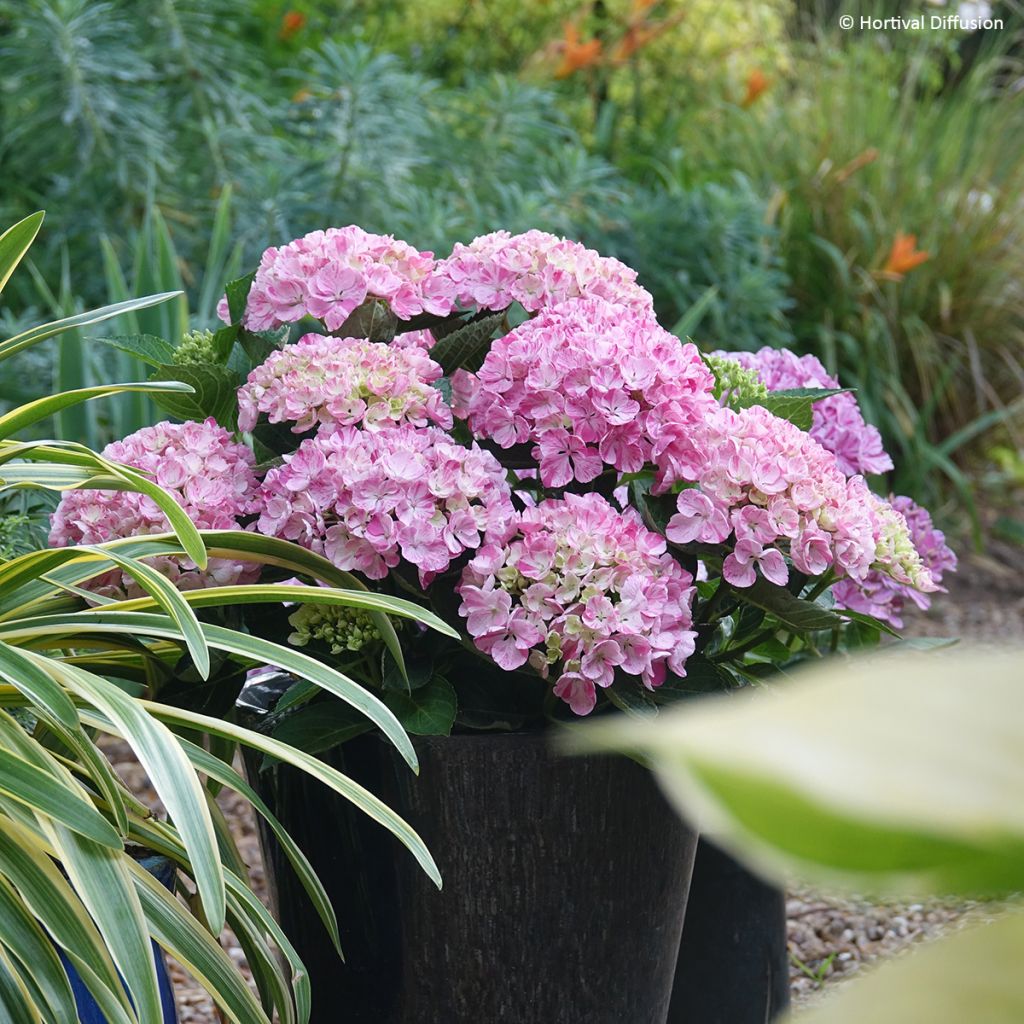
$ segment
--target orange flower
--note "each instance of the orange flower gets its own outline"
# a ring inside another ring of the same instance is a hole
[[[298,11],[290,10],[283,15],[282,22],[278,35],[281,40],[289,40],[301,30],[306,24],[306,15]]]
[[[562,58],[560,64],[555,73],[555,77],[561,79],[569,76],[578,71],[592,66],[600,60],[602,45],[600,40],[596,38],[584,42],[580,38],[578,28],[573,23],[566,23],[564,29],[564,35],[560,48]]]
[[[768,88],[770,84],[770,80],[761,69],[756,67],[749,73],[746,84],[746,92],[740,105],[744,108],[749,108]]]
[[[917,235],[897,233],[893,241],[889,255],[882,269],[882,273],[897,280],[901,279],[906,273],[915,268],[930,258],[930,253],[916,250]]]
[[[311,98],[313,94],[308,88],[303,87],[298,90],[292,95],[291,100],[294,103],[301,103]]]

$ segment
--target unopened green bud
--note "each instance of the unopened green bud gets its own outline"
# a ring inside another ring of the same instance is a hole
[[[762,401],[768,397],[768,388],[760,379],[756,371],[744,368],[736,361],[718,355],[705,355],[704,359],[714,375],[715,379],[714,394],[723,406],[734,409],[743,408]]]
[[[288,641],[295,646],[305,646],[313,640],[324,643],[334,655],[359,651],[366,645],[382,639],[380,633],[374,624],[371,615],[365,610],[336,605],[302,604],[288,619],[294,631],[288,636]]]
[[[174,352],[173,361],[175,365],[193,365],[218,362],[214,344],[214,334],[208,330],[198,330],[185,333]]]

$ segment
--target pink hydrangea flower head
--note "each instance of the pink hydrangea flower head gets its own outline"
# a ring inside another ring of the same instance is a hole
[[[421,252],[392,236],[374,235],[354,225],[312,232],[281,247],[269,247],[263,254],[249,294],[243,322],[248,329],[256,331],[273,329],[309,315],[321,320],[329,331],[337,331],[368,298],[385,301],[393,314],[402,321],[424,312],[446,315],[453,305],[440,289],[438,280],[433,276],[435,261],[431,252]]]
[[[847,477],[836,456],[807,433],[758,405],[736,411],[719,406],[705,419],[697,445],[702,458],[694,470],[667,476],[667,482],[688,484],[677,496],[677,512],[666,525],[666,537],[677,544],[731,544],[732,549],[723,561],[723,578],[740,589],[753,586],[758,574],[780,586],[789,580],[788,562],[806,576],[819,576],[828,570],[859,585],[875,572],[923,594],[936,588],[927,563],[918,551],[902,513],[871,493],[862,476]]]
[[[252,512],[257,485],[253,455],[247,447],[232,440],[231,435],[211,418],[204,422],[164,423],[142,429],[106,447],[102,454],[106,459],[144,471],[173,497],[200,529],[230,530],[239,528],[239,518]],[[149,498],[136,492],[83,489],[66,492],[53,515],[49,540],[52,546],[99,543],[123,537],[170,532],[170,526],[162,510]],[[176,557],[147,559],[181,589],[255,582],[260,573],[258,564],[210,558],[207,570],[201,571],[188,559]],[[116,570],[90,582],[90,588],[111,596],[140,596],[143,592],[130,578]]]
[[[814,403],[811,436],[836,456],[840,467],[847,475],[885,473],[893,468],[892,460],[883,448],[881,436],[875,427],[865,422],[856,398],[852,393],[846,392]],[[770,391],[800,388],[830,389],[840,387],[838,379],[828,374],[821,362],[813,355],[798,356],[786,349],[776,349],[765,346],[757,352],[716,352],[717,356],[730,359],[755,372]]]
[[[271,423],[290,422],[295,433],[302,433],[322,425],[328,427],[358,425],[371,431],[404,422],[422,426],[431,421],[444,427],[452,426],[452,415],[439,390],[431,386],[444,372],[418,346],[398,347],[364,340],[307,334],[297,342],[271,354],[265,362],[251,372],[238,393],[240,430],[252,430],[262,412]]]
[[[957,556],[947,544],[943,533],[935,528],[928,512],[907,497],[899,496],[886,503],[877,498],[878,529],[877,566],[863,580],[840,580],[833,589],[837,607],[868,614],[900,629],[903,624],[902,616],[908,600],[924,611],[931,606],[930,592],[944,589],[941,585],[944,574],[956,570]]]
[[[636,283],[636,272],[614,258],[605,257],[579,243],[537,230],[531,230],[521,234],[498,231],[478,237],[468,244],[457,243],[450,257],[438,262],[435,274],[438,289],[462,305],[498,310],[518,301],[529,313],[551,307],[571,298],[594,296],[625,306],[639,313],[652,311],[652,299],[649,293]]]
[[[491,439],[503,448],[530,442],[545,487],[561,487],[573,480],[589,483],[610,466],[621,472],[637,472],[659,452],[688,466],[693,462],[692,439],[706,412],[717,407],[712,393],[713,379],[693,345],[682,343],[658,325],[652,315],[594,297],[570,300],[542,312],[494,343],[476,375],[458,371],[453,379],[453,405],[476,437]]]
[[[594,708],[598,689],[610,686],[618,674],[636,677],[650,690],[664,682],[668,670],[682,676],[697,635],[691,630],[692,578],[666,551],[665,539],[646,529],[635,510],[618,511],[601,496],[567,494],[564,499],[549,499],[522,512],[503,542],[483,546],[463,571],[457,591],[462,599],[460,610],[476,645],[508,671],[529,663],[545,678],[554,678],[554,692],[581,716]]]
[[[456,444],[441,429],[402,424],[367,432],[348,425],[303,441],[296,452],[286,456],[282,466],[269,471],[260,490],[257,529],[267,535],[285,537],[324,555],[341,569],[358,571],[370,579],[381,579],[402,560],[418,567],[421,583],[426,586],[455,559],[485,543],[501,543],[515,513],[504,470],[489,452]]]

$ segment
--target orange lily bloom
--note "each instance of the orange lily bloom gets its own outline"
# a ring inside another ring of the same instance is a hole
[[[295,35],[306,25],[306,15],[299,11],[289,10],[284,14],[281,26],[278,34],[280,39],[285,40],[291,39]]]
[[[916,250],[917,236],[912,234],[897,233],[893,241],[889,255],[882,269],[883,273],[897,279],[901,279],[906,273],[915,268],[930,258],[930,253],[926,251],[920,251]]]
[[[573,23],[566,23],[561,48],[562,60],[555,73],[555,77],[561,79],[569,76],[578,71],[592,66],[600,60],[602,47],[601,40],[596,38],[582,42],[578,29]]]
[[[771,81],[760,68],[755,67],[748,75],[745,94],[741,104],[742,108],[749,108],[768,88]]]

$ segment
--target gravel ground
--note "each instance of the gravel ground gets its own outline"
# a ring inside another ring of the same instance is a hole
[[[957,928],[972,917],[991,912],[975,905],[934,902],[906,904],[858,901],[805,890],[791,891],[787,903],[791,990],[795,1006],[804,1006],[820,998],[822,990],[848,978],[867,963],[899,954],[918,941],[930,939]],[[1024,569],[1024,549],[994,542],[985,555],[969,555],[962,559],[960,573],[951,581],[949,595],[939,595],[927,616],[919,615],[907,621],[907,634],[958,637],[973,641],[1024,642],[1024,595],[1020,583]],[[220,798],[245,860],[250,865],[256,892],[265,899],[265,882],[254,821],[248,805],[228,793]],[[176,963],[169,964],[178,995],[181,1024],[214,1024],[219,1018],[210,1000]],[[122,746],[110,750],[120,773],[145,800],[156,802],[141,770]],[[244,957],[230,933],[225,936],[225,945],[231,957],[244,966]]]

